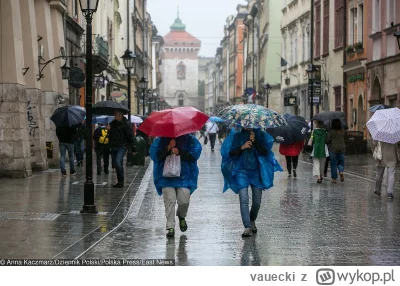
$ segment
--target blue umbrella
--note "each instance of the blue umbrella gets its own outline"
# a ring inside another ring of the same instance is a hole
[[[74,105],[68,105],[56,109],[50,119],[54,122],[57,127],[69,127],[80,124],[84,119],[85,117],[85,110],[83,107]]]
[[[380,110],[392,108],[393,107],[385,105],[381,104],[378,104],[380,105],[375,105],[369,108],[369,111],[373,112],[373,113],[377,111],[378,110]]]
[[[216,116],[213,116],[209,118],[210,121],[215,122],[221,122],[221,123],[226,121]]]

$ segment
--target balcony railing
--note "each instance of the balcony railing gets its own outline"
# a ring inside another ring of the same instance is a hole
[[[104,59],[108,60],[108,42],[103,39],[103,37],[98,36],[97,35],[92,44],[92,54],[98,56],[102,57]],[[86,55],[86,38],[84,38],[82,42],[82,54]]]

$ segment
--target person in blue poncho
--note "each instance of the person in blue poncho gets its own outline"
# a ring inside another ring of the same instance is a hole
[[[271,149],[273,145],[273,138],[267,133],[258,129],[250,129],[244,128],[240,131],[236,132],[232,132],[224,142],[221,149],[222,160],[221,169],[225,183],[223,193],[228,189],[232,189],[237,194],[239,194],[240,208],[242,220],[245,229],[241,237],[248,237],[257,232],[257,228],[255,223],[261,204],[262,191],[273,187],[274,172],[283,170],[277,161]],[[252,190],[252,204],[250,212],[249,210],[249,200],[248,187],[250,186]]]
[[[178,206],[176,214],[178,216],[180,229],[184,233],[187,229],[187,224],[185,218],[187,214],[189,206],[190,196],[197,188],[197,183],[199,171],[197,165],[197,160],[199,159],[202,149],[200,142],[192,134],[188,134],[175,138],[177,139],[161,137],[156,139],[150,147],[150,156],[154,163],[154,168],[153,172],[154,182],[158,194],[163,196],[165,208],[167,237],[174,237],[175,233],[175,207],[177,202]],[[181,162],[181,168],[180,177],[176,177],[172,178],[163,176],[164,163],[167,157],[172,154],[179,155]]]

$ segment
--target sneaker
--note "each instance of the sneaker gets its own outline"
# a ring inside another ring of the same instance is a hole
[[[291,173],[290,174],[289,172],[288,177],[291,177]]]
[[[340,173],[340,181],[343,182],[344,182],[344,174],[342,173]]]
[[[72,176],[77,174],[78,173],[74,170],[75,171],[71,171],[70,174]]]
[[[388,193],[388,199],[394,199],[393,193]]]
[[[248,237],[252,236],[253,232],[252,233],[252,228],[245,228],[244,232],[242,233],[242,237]]]
[[[214,149],[213,149],[210,151],[214,152]]]
[[[61,173],[63,176],[67,176],[67,172],[65,171],[61,171]]]
[[[174,237],[175,233],[174,228],[170,228],[169,230],[168,228],[168,231],[166,235],[166,237]]]
[[[185,220],[186,219],[178,216],[179,220],[179,223],[180,229],[183,233],[184,232],[187,230],[187,224]]]
[[[377,191],[374,191],[374,194],[378,195],[376,196],[381,196],[381,193]]]
[[[117,183],[113,185],[113,188],[123,188],[124,186],[124,184],[122,183]]]
[[[296,177],[297,177],[297,175],[296,170],[293,170],[293,176]]]
[[[257,233],[257,231],[258,231],[254,220],[253,222],[252,220],[251,225],[251,229],[253,233]]]

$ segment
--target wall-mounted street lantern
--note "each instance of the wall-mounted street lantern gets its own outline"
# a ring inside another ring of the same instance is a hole
[[[63,66],[61,66],[62,79],[64,80],[68,80],[70,76],[70,71],[71,67],[68,65],[67,60],[69,58],[79,58],[82,56],[66,56],[65,54],[65,50],[62,46],[60,49],[60,56],[54,57],[54,58],[47,61],[46,61],[40,54],[38,59],[39,73],[37,76],[37,81],[39,81],[43,78],[45,77],[43,73],[43,71],[46,67],[48,65],[51,63],[54,63],[54,60],[61,58],[65,60],[65,62]]]

